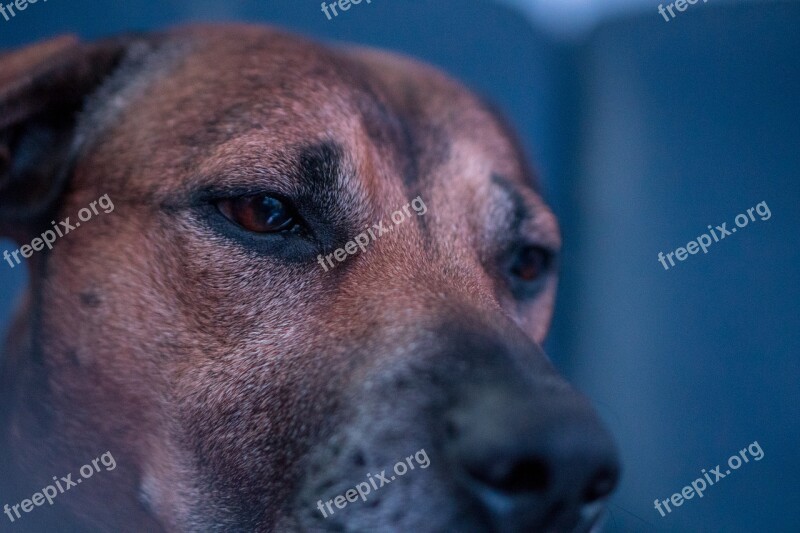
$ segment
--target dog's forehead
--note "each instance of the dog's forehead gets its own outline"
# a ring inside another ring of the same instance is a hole
[[[383,189],[399,181],[382,179],[388,174],[399,174],[406,191],[395,191],[399,197],[457,179],[460,187],[477,189],[491,186],[491,175],[501,175],[534,193],[521,156],[500,122],[475,95],[435,69],[403,57],[375,50],[321,45],[296,36],[261,27],[233,26],[176,31],[128,84],[112,94],[98,107],[115,108],[123,100],[125,109],[116,113],[100,113],[94,127],[112,134],[102,136],[106,154],[114,151],[115,165],[125,168],[123,182],[108,184],[123,196],[146,195],[151,199],[188,186],[200,167],[211,162],[224,173],[224,166],[270,165],[277,153],[301,153],[306,148],[327,144],[337,145],[349,159],[364,193],[374,197],[394,197]]]

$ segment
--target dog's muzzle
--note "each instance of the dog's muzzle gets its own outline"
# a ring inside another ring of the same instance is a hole
[[[357,406],[358,415],[338,429],[316,457],[301,497],[302,506],[313,509],[314,502],[339,494],[384,470],[390,474],[395,463],[424,448],[430,458],[430,468],[413,471],[374,492],[371,499],[359,500],[327,517],[313,516],[309,529],[361,531],[379,527],[383,530],[528,532],[535,531],[597,531],[605,508],[604,502],[615,486],[621,472],[616,447],[586,399],[559,377],[539,347],[520,334],[506,331],[503,336],[475,333],[476,329],[445,327],[441,336],[447,349],[412,355],[389,370],[376,368],[350,406]]]

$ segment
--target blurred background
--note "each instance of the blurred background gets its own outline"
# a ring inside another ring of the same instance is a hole
[[[195,20],[271,22],[323,39],[359,42],[404,52],[438,65],[497,103],[515,124],[541,175],[547,196],[561,220],[566,245],[556,318],[547,349],[566,376],[591,397],[620,443],[625,466],[622,484],[611,504],[608,531],[800,532],[800,248],[797,243],[800,226],[800,2],[700,0],[668,22],[658,13],[656,0],[435,0],[372,0],[330,21],[321,13],[319,0],[128,0],[124,2],[72,0],[35,4],[8,22],[0,18],[0,48],[7,49],[66,32],[90,39],[122,31],[144,30]],[[704,233],[708,225],[733,224],[734,217],[764,200],[773,214],[666,271],[657,260],[658,251],[669,252]],[[765,458],[748,464],[662,519],[652,501],[665,499],[756,440]],[[25,271],[0,264],[0,330],[5,330],[11,310],[25,285]],[[17,247],[0,240],[0,250]]]

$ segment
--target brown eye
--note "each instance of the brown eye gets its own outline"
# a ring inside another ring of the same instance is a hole
[[[295,226],[296,222],[292,211],[286,203],[271,196],[259,195],[234,198],[223,200],[218,203],[218,208],[223,215],[243,228],[254,233],[273,233],[290,230]]]
[[[511,273],[522,282],[532,282],[538,280],[546,271],[549,265],[550,254],[545,250],[536,246],[528,246],[519,250],[512,262],[511,267]]]

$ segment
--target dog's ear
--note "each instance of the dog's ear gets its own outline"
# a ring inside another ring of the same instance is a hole
[[[10,231],[46,213],[59,197],[64,184],[77,117],[86,99],[120,63],[132,37],[124,37],[87,44],[72,36],[65,36],[0,55],[0,232]]]

